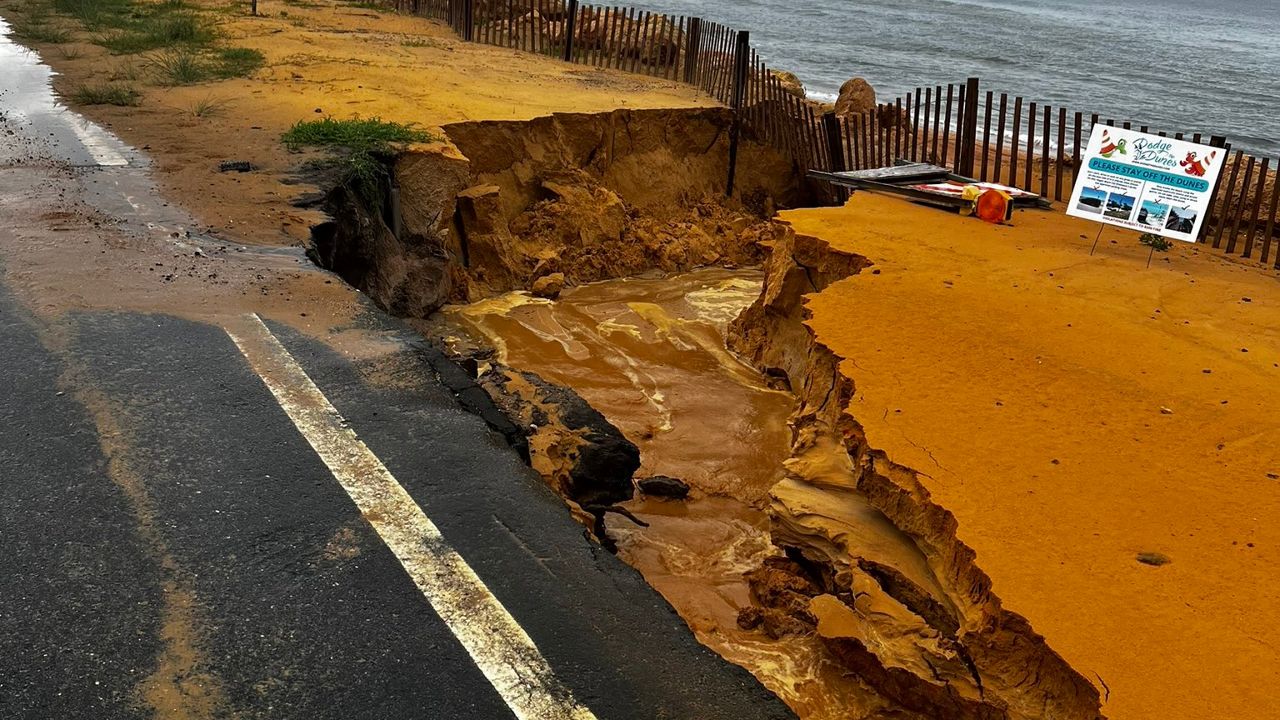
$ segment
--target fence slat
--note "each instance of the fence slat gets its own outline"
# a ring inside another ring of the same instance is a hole
[[[1264,234],[1261,261],[1264,265],[1268,262],[1272,245],[1276,222],[1276,215],[1280,207],[1280,160],[1277,164],[1277,176],[1274,181]],[[1276,266],[1280,268],[1280,250],[1276,256]]]
[[[1232,225],[1225,252],[1229,254],[1234,253],[1241,222],[1245,211],[1255,163],[1255,158],[1251,155],[1247,157],[1245,176],[1240,191],[1240,195],[1232,213]]]
[[[1211,189],[1207,215],[1201,226],[1200,234],[1196,241],[1198,243],[1204,243],[1208,242],[1212,224],[1215,229],[1220,220],[1218,199],[1225,175],[1220,171]],[[1221,161],[1225,170],[1225,165],[1231,161],[1230,154],[1231,144],[1226,142],[1225,137],[1221,136],[1212,136],[1209,142],[1210,147],[1222,148],[1223,157]],[[1216,157],[1216,151],[1212,151],[1210,157]]]
[[[1035,160],[1035,132],[1037,117],[1037,103],[1031,102],[1029,106],[1027,129],[1026,158],[1025,169],[1025,188],[1028,192],[1032,192]]]
[[[518,0],[509,0],[507,10],[506,40],[503,44],[507,47],[513,49],[520,48],[520,40],[523,32],[518,37],[516,33],[517,23],[517,18],[521,17],[520,6]]]
[[[1042,153],[1040,188],[1040,196],[1046,198],[1048,194],[1050,166],[1051,124],[1052,115],[1050,106],[1046,104],[1043,109],[1043,126]]]
[[[1066,139],[1067,111],[1065,107],[1059,107],[1056,163],[1055,184],[1055,200],[1062,201],[1063,177],[1066,171],[1065,152]]]
[[[955,88],[954,84],[949,83],[947,86],[947,93],[945,103],[945,119],[943,123],[944,132],[941,142],[941,157],[940,165],[947,166],[950,158],[952,109]],[[957,144],[957,156],[959,153],[959,148]]]
[[[610,30],[610,38],[609,67],[616,69],[621,68],[625,43],[623,41],[626,25],[626,13],[624,8],[615,7]]]
[[[917,87],[915,90],[914,103],[914,111],[912,121],[911,154],[911,159],[918,162],[920,160],[919,149],[919,126],[920,116],[921,88]],[[911,101],[909,95],[909,106]]]
[[[1017,181],[1018,177],[1019,155],[1019,148],[1021,140],[1020,129],[1022,104],[1023,100],[1020,96],[1015,98],[1013,117],[1013,123],[1011,143],[1010,170],[1009,185],[1013,187],[1019,187]]]
[[[1270,158],[1262,158],[1258,182],[1254,197],[1251,217],[1246,232],[1246,239],[1242,257],[1251,258],[1254,243],[1254,234],[1258,224],[1262,198],[1265,193],[1265,186],[1270,162]]]
[[[933,119],[933,87],[924,87],[924,137],[922,142],[920,142],[920,155],[923,155],[925,163],[932,163],[933,159],[933,153],[929,148],[932,142],[937,142],[937,127],[930,128],[929,125]]]
[[[992,110],[994,95],[992,91],[985,92],[985,103],[983,127],[983,139],[980,177],[984,182],[989,180],[988,171],[989,167],[991,122]]]
[[[940,143],[939,132],[941,121],[941,112],[942,90],[941,85],[935,87],[934,94],[934,103],[933,126],[930,150],[931,158],[932,162],[939,163],[939,145]]]
[[[883,106],[877,105],[872,111],[873,164],[874,167],[882,167],[887,165],[884,155],[882,138],[883,134],[883,117],[881,109]]]
[[[878,152],[876,138],[876,112],[873,107],[864,114],[864,126],[863,128],[867,153],[867,168],[874,168],[879,166]]]
[[[685,16],[679,16],[677,21],[673,24],[672,35],[666,49],[674,52],[674,57],[670,58],[668,65],[667,79],[674,81],[678,81],[681,76],[680,71],[681,49],[685,33]],[[754,50],[752,67],[754,68]]]
[[[600,67],[603,42],[602,27],[607,21],[606,9],[602,7],[588,6],[589,16],[584,12],[584,21],[581,33],[589,34],[590,42],[586,44],[587,51],[585,63],[593,67]],[[589,17],[590,33],[587,32],[587,21]]]
[[[1223,201],[1223,207],[1219,214],[1213,246],[1215,248],[1220,248],[1223,234],[1230,214],[1228,206],[1234,194],[1239,171],[1243,156],[1243,151],[1237,150],[1234,160],[1226,192]]]
[[[1001,93],[998,114],[998,125],[996,143],[996,151],[994,163],[994,178],[996,183],[1003,183],[1002,174],[1004,141],[1005,137],[1006,121],[1007,97],[1007,93]]]

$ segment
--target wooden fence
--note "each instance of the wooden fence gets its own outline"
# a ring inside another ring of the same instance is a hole
[[[1095,124],[1150,131],[1149,127],[982,90],[979,79],[921,88],[858,114],[839,116],[789,90],[751,48],[748,33],[695,17],[675,16],[615,6],[596,6],[572,0],[393,0],[396,9],[444,21],[465,40],[537,53],[584,65],[622,70],[694,85],[735,111],[727,189],[732,193],[739,135],[743,131],[790,156],[802,170],[844,171],[889,165],[900,159],[935,163],[974,179],[1011,185],[1057,201],[1068,199],[1080,170],[1080,154]],[[1223,147],[1224,166],[1199,242],[1280,268],[1280,244],[1276,238],[1280,163],[1235,151],[1221,135],[1172,133],[1172,137]]]
[[[976,79],[964,83],[921,88],[866,112],[842,118],[824,116],[825,136],[833,162],[823,169],[835,170],[876,168],[900,159],[934,163],[979,180],[1013,186],[1060,202],[1069,198],[1081,168],[1081,154],[1094,125],[1103,124],[1221,147],[1223,167],[1199,241],[1228,254],[1235,254],[1280,268],[1280,242],[1277,237],[1277,211],[1280,207],[1279,161],[1255,157],[1238,150],[1233,153],[1225,137],[1200,133],[1169,133],[1133,123],[1034,102],[1003,93],[981,92]]]

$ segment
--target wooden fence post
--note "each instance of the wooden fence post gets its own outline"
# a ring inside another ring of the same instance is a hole
[[[733,83],[731,97],[732,121],[731,128],[726,196],[732,196],[735,181],[738,149],[741,126],[741,114],[750,52],[749,31],[738,31],[734,55]]]
[[[965,101],[963,117],[960,127],[962,148],[963,152],[956,169],[957,174],[972,178],[975,156],[977,124],[979,100],[979,79],[975,77],[967,78],[964,97]]]
[[[690,19],[686,37],[684,80],[685,84],[693,84],[697,78],[698,68],[698,56],[701,50],[702,32],[702,18],[695,17]]]
[[[568,5],[567,9],[568,15],[565,27],[565,44],[563,58],[566,62],[571,62],[573,58],[573,53],[574,37],[576,33],[576,20],[578,12],[578,0],[568,0]]]
[[[822,115],[822,121],[825,133],[830,159],[830,172],[842,172],[847,170],[840,122],[838,116],[833,112],[828,112]]]
[[[1202,243],[1207,242],[1211,220],[1215,221],[1216,207],[1216,202],[1223,175],[1221,170],[1211,192],[1207,215],[1201,225],[1201,231],[1197,242]],[[1210,137],[1209,145],[1218,148],[1226,148],[1227,144],[1224,136],[1215,135]],[[1223,164],[1229,160],[1229,150],[1223,152]],[[1199,139],[1198,133],[1195,140]]]

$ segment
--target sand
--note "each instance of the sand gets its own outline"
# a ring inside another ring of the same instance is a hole
[[[289,200],[315,188],[297,185],[292,173],[305,158],[288,152],[279,142],[281,134],[300,119],[365,117],[414,124],[430,132],[447,123],[470,120],[530,119],[556,112],[602,112],[619,108],[697,107],[717,104],[709,96],[675,82],[576,65],[516,50],[465,43],[442,23],[325,0],[305,2],[260,1],[258,18],[247,15],[247,7],[211,0],[194,0],[216,22],[221,45],[259,49],[267,64],[249,77],[182,87],[161,87],[150,72],[148,55],[116,56],[89,42],[90,33],[74,32],[78,41],[61,45],[34,43],[43,60],[61,74],[54,86],[65,97],[81,85],[112,81],[135,85],[143,94],[139,107],[88,106],[75,108],[151,155],[160,187],[183,201],[205,224],[236,234],[238,242],[271,245],[295,245],[304,240],[319,215],[289,207]],[[251,173],[220,173],[217,168],[221,160],[248,160],[260,169]],[[19,0],[0,0],[0,13],[11,19],[18,15]],[[193,111],[206,100],[216,106],[211,116],[197,117]]]
[[[870,445],[919,472],[934,501],[957,515],[960,540],[971,547],[1007,608],[1021,614],[1107,698],[1102,710],[1111,718],[1257,718],[1270,716],[1280,684],[1280,655],[1270,632],[1280,621],[1274,571],[1280,561],[1280,411],[1280,286],[1275,275],[1181,243],[1145,268],[1148,252],[1132,233],[1108,227],[1095,255],[1088,254],[1099,225],[1046,211],[1020,211],[1011,227],[999,227],[887,197],[858,193],[846,207],[784,212],[797,231],[872,259],[874,267],[809,298],[815,337],[845,360],[840,367],[858,389],[847,410],[865,427]],[[1158,567],[1138,562],[1139,553],[1159,553],[1171,561]]]

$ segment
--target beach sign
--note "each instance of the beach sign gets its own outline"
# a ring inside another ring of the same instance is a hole
[[[1224,149],[1181,140],[1096,124],[1093,129],[1067,211],[1069,215],[1194,243],[1209,210],[1214,185],[1227,157]]]

